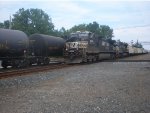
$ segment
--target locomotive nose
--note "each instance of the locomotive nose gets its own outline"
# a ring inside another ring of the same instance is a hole
[[[66,44],[66,50],[70,49],[74,49],[72,48],[77,49],[78,49],[78,42],[69,42],[67,43]]]
[[[71,44],[71,48],[76,48],[77,50],[78,46],[78,42],[72,42]]]

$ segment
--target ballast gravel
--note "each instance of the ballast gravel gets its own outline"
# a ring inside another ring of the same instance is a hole
[[[48,72],[41,72],[39,73],[16,77],[0,80],[0,113],[150,113],[150,62],[101,62],[92,64],[76,66],[55,70]]]

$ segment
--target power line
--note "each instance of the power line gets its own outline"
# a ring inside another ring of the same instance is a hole
[[[150,42],[144,41],[139,43],[142,43],[142,45],[150,45]]]
[[[127,27],[117,28],[113,29],[115,30],[128,29],[132,28],[145,27],[150,27],[149,23],[148,25],[144,25],[136,26]]]

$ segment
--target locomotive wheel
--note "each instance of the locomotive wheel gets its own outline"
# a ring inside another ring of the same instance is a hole
[[[7,68],[7,66],[8,66],[6,61],[2,61],[2,65],[1,63],[2,67]]]
[[[96,60],[96,56],[93,56],[92,61],[92,62],[96,62],[97,58]]]
[[[96,59],[96,61],[99,61],[99,56],[97,56]]]
[[[85,63],[87,62],[87,56],[83,56],[82,58],[82,62]]]
[[[91,63],[92,61],[92,59],[87,59],[87,62]]]
[[[24,59],[25,60],[21,59],[23,60],[15,60],[13,61],[13,65],[11,65],[15,68],[21,68],[29,66],[30,61],[29,63],[29,61]]]
[[[37,61],[37,65],[42,65],[43,61],[41,58],[38,58]]]
[[[111,54],[110,57],[110,59],[113,59],[111,60],[115,59],[115,55],[113,54]]]
[[[26,59],[22,62],[22,64],[23,62],[22,67],[28,67],[30,65],[30,61]]]
[[[49,58],[45,58],[47,59],[44,59],[44,65],[48,65],[50,61]]]
[[[85,63],[87,62],[87,59],[83,59],[82,62]]]

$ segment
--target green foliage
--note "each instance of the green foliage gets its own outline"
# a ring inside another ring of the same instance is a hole
[[[12,20],[12,28],[15,29],[21,30],[28,34],[29,35],[35,33],[50,34],[53,32],[54,28],[54,26],[51,20],[51,18],[49,18],[49,17],[43,10],[39,9],[29,9],[25,10],[23,7],[22,9],[18,9],[20,10],[15,14],[13,15],[14,17]]]
[[[87,30],[92,32],[93,33],[100,35],[100,27],[98,23],[96,22],[92,22],[94,23],[89,23],[87,26]]]
[[[112,39],[113,35],[113,28],[112,30],[109,26],[105,25],[100,25],[96,22],[94,21],[93,23],[85,24],[81,24],[73,26],[72,28],[68,30],[68,33],[70,33],[78,31],[89,31],[96,34],[97,35],[105,39]]]
[[[64,38],[65,39],[67,39],[69,35],[68,29],[67,31],[63,26],[60,30],[56,29],[52,32],[54,33],[51,33],[51,35]]]
[[[59,31],[60,37],[62,37],[64,39],[68,39],[69,35],[70,31],[69,33],[69,30],[66,30],[63,26]]]
[[[67,30],[63,27],[60,30],[54,29],[54,24],[53,24],[51,19],[43,10],[39,9],[33,9],[33,8],[25,10],[24,8],[20,8],[13,16],[14,16],[12,20],[12,29],[15,29],[20,30],[24,32],[28,35],[35,34],[33,33],[38,33],[50,35],[61,37],[65,39],[67,39],[70,33],[72,33],[78,31],[89,31],[98,35],[98,37],[106,39],[112,39],[113,35],[113,29],[106,25],[100,25],[95,21],[91,23],[87,24],[81,24],[73,26],[72,28]],[[0,28],[4,28],[8,29],[10,24],[9,20],[7,20],[3,22],[5,23],[0,23]]]
[[[4,22],[4,28],[9,29],[10,23],[10,22],[11,21],[7,20],[5,21]]]
[[[9,28],[10,23],[9,20],[5,20],[7,21],[4,21],[4,23],[0,23],[0,28],[10,29]]]
[[[70,30],[69,28],[69,32],[84,31],[88,30],[87,29],[87,25],[85,24],[81,24],[73,26]]]
[[[0,23],[0,28],[4,28],[4,24],[2,23]]]
[[[108,39],[106,39],[110,44],[115,45],[116,45],[116,40]]]
[[[112,30],[109,26],[105,25],[100,25],[100,35],[105,39],[112,39],[113,35],[113,28]]]
[[[137,41],[134,45],[133,43],[133,46],[139,48],[143,48],[142,44]]]

